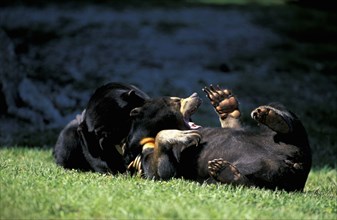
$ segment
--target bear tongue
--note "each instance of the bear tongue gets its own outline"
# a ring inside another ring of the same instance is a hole
[[[198,125],[193,122],[188,122],[188,124],[191,130],[195,130],[200,128],[202,127]]]

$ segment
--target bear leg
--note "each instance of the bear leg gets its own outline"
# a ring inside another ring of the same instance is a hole
[[[209,88],[205,87],[203,90],[206,94],[218,115],[221,125],[222,128],[241,128],[241,124],[240,124],[239,120],[238,120],[241,114],[239,109],[239,105],[237,100],[230,90],[226,89],[221,89],[218,85],[215,89],[211,84]]]
[[[261,106],[252,111],[251,116],[253,119],[260,123],[265,125],[276,132],[285,134],[290,132],[291,128],[291,127],[287,121],[287,117],[287,113],[279,110],[273,107],[269,106],[265,105],[267,106]]]
[[[219,158],[208,162],[208,166],[209,174],[212,178],[219,182],[227,184],[238,185],[249,185],[248,180],[244,175],[242,175],[236,167],[227,161],[226,161],[221,158]]]
[[[173,130],[163,130],[158,133],[155,139],[155,152],[157,152],[161,154],[165,152],[172,151],[174,156],[175,156],[175,158],[179,163],[181,152],[185,149],[192,146],[196,146],[200,143],[201,137],[200,133],[196,130],[177,130],[171,129]]]
[[[148,178],[153,178],[166,180],[177,176],[177,166],[180,161],[181,152],[185,149],[189,147],[197,146],[201,140],[201,136],[198,131],[194,130],[173,130],[163,130],[158,133],[155,138],[153,146],[149,147],[143,148],[143,155],[147,153],[147,156],[143,157],[142,164],[143,169],[144,167],[144,175]],[[129,166],[133,166],[132,162]]]

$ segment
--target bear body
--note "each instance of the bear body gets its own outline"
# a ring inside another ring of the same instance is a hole
[[[200,182],[213,180],[209,173],[209,161],[219,158],[230,163],[238,169],[240,174],[246,177],[245,185],[250,185],[272,189],[278,188],[290,191],[299,190],[303,189],[311,166],[310,153],[304,154],[307,150],[305,145],[308,142],[304,136],[301,141],[292,141],[286,138],[277,140],[279,138],[277,133],[263,129],[258,131],[242,130],[238,130],[227,128],[201,128],[199,131],[202,137],[201,141],[197,147],[189,147],[181,153],[179,164],[177,167],[177,175],[189,179],[196,180]],[[301,169],[296,169],[293,165],[294,162],[303,164]],[[224,183],[229,183],[236,184],[234,180],[229,180]],[[294,136],[295,140],[302,138],[298,136]],[[304,146],[298,146],[303,143]]]
[[[219,183],[252,186],[273,189],[282,189],[288,191],[303,191],[311,165],[311,152],[306,132],[300,120],[283,106],[275,103],[259,107],[252,112],[252,118],[261,124],[261,128],[242,127],[238,119],[240,115],[236,99],[226,90],[210,88],[205,91],[219,116],[222,128],[200,128],[196,130],[176,130],[180,128],[165,128],[170,130],[160,130],[153,140],[153,147],[143,149],[141,156],[141,171],[145,177],[152,179],[169,179],[175,177],[180,177],[200,182]],[[156,127],[156,117],[162,114],[168,106],[160,106],[152,105],[152,112],[157,112],[149,118],[145,112],[135,119],[138,126],[131,129],[131,133],[142,133],[146,138],[146,132]],[[181,118],[171,118],[170,123],[175,120],[181,121]],[[160,124],[166,124],[162,117]],[[151,124],[151,126],[142,126],[145,124]]]
[[[61,131],[59,135],[56,143],[53,149],[53,155],[57,164],[65,168],[70,169],[77,169],[81,170],[86,171],[90,170],[90,165],[87,160],[86,160],[82,151],[81,142],[80,137],[77,130],[79,125],[82,121],[83,115],[77,115],[76,118],[69,122]]]
[[[131,127],[131,123],[130,113],[132,109],[143,105],[145,100],[150,99],[145,93],[136,87],[131,85],[118,83],[109,83],[98,88],[91,97],[85,110],[73,120],[62,130],[54,147],[53,153],[56,163],[64,168],[85,170],[89,170],[104,173],[108,172],[113,173],[120,172],[124,172],[126,168],[122,154],[122,148]]]

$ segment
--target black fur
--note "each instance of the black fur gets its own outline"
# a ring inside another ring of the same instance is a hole
[[[131,85],[116,83],[109,83],[98,88],[91,97],[85,110],[82,115],[78,115],[76,119],[72,120],[61,132],[54,148],[53,154],[58,165],[71,169],[89,170],[104,173],[108,172],[113,173],[120,172],[124,172],[126,169],[123,157],[118,151],[117,147],[122,147],[131,127],[131,123],[130,113],[132,109],[143,105],[145,100],[150,99],[144,92]]]
[[[158,134],[156,138],[156,146],[152,149],[145,149],[142,154],[142,167],[145,177],[159,179],[168,179],[174,177],[181,177],[201,182],[216,182],[227,183],[235,185],[241,185],[261,187],[271,189],[282,189],[288,191],[302,191],[305,185],[311,166],[311,154],[307,134],[301,122],[296,116],[281,105],[277,104],[273,104],[266,106],[275,109],[287,124],[290,132],[284,133],[265,127],[259,129],[247,128],[202,128],[197,131],[202,138],[198,145],[188,142],[180,137],[174,142],[166,139],[165,135]],[[163,118],[156,118],[167,111],[168,106],[163,106],[153,105],[150,110],[157,113],[150,117],[140,117],[137,119],[138,127],[133,129],[133,133],[141,133],[152,128],[158,130],[156,123],[157,120],[161,120],[159,124],[172,123],[172,119],[178,122],[180,118],[171,118],[167,121]],[[194,134],[188,138],[192,140],[197,136]],[[181,149],[178,156],[175,149]],[[143,127],[142,125],[152,123],[152,125]]]
[[[139,154],[143,151],[140,145],[140,141],[145,137],[155,137],[160,130],[173,129],[186,130],[191,128],[187,122],[189,121],[194,109],[198,108],[201,103],[201,100],[196,93],[184,99],[169,97],[163,97],[147,100],[143,106],[132,110],[130,114],[133,119],[131,130],[128,136],[124,157],[127,165]]]

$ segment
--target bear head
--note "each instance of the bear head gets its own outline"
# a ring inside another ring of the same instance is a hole
[[[113,144],[119,144],[128,134],[131,124],[130,111],[135,108],[143,105],[145,100],[149,99],[149,96],[136,87],[131,85],[112,82],[98,88],[91,97],[86,108],[84,119],[88,132],[93,134],[99,139],[106,136],[113,136],[114,142]]]
[[[125,163],[129,164],[142,150],[141,140],[148,137],[153,138],[162,130],[171,129],[185,130],[194,129],[201,127],[192,122],[191,117],[196,111],[202,102],[197,93],[193,93],[192,95],[186,98],[172,97],[162,97],[145,101],[145,103],[142,107],[138,107],[129,112],[133,120],[129,135],[128,134],[127,143],[124,150]]]

